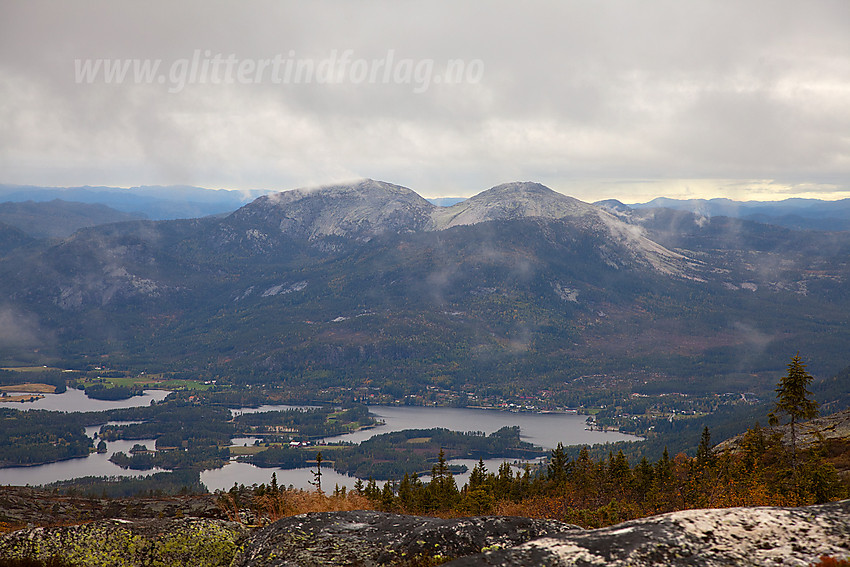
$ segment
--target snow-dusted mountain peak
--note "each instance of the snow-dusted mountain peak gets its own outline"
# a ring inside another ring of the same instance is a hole
[[[379,235],[441,230],[493,221],[532,219],[562,221],[579,230],[599,236],[605,242],[627,251],[630,258],[665,272],[679,273],[684,258],[647,238],[640,227],[624,222],[604,209],[557,192],[539,183],[515,182],[498,185],[450,207],[437,207],[410,189],[381,181],[364,179],[356,182],[287,191],[262,197],[234,213],[233,219],[249,223],[255,229],[259,226],[311,241],[331,236],[345,237],[365,241]]]
[[[342,236],[365,240],[382,233],[405,232],[421,229],[428,221],[433,205],[410,189],[400,186],[370,179],[364,179],[353,183],[298,189],[268,195],[258,199],[234,213],[238,217],[258,216],[269,221],[277,221],[282,232],[306,237],[311,240],[327,236]]]
[[[557,192],[539,183],[527,182],[513,182],[496,186],[450,207],[434,210],[432,214],[432,229],[437,230],[495,220],[510,220],[535,217],[554,219],[576,218],[596,214],[597,209],[588,204]]]

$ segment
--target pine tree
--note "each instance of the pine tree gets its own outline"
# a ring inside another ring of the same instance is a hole
[[[792,445],[792,469],[797,470],[796,424],[798,420],[810,419],[818,415],[817,402],[809,398],[813,394],[807,388],[814,378],[806,371],[806,367],[797,352],[788,365],[788,372],[780,381],[776,389],[777,400],[774,412],[770,414],[770,422],[772,426],[778,423],[776,412],[787,414],[790,418]]]

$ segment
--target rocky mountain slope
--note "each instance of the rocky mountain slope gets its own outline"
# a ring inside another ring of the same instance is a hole
[[[657,270],[671,274],[682,275],[688,259],[681,254],[671,251],[647,238],[639,226],[627,224],[604,209],[556,192],[541,184],[528,182],[516,182],[499,185],[452,206],[433,210],[431,229],[437,230],[498,220],[513,220],[535,218],[565,221],[581,230],[602,235],[605,240],[618,243]]]
[[[263,196],[235,212],[231,220],[235,222],[247,222],[253,225],[276,228],[282,233],[314,241],[322,237],[337,236],[366,241],[379,234],[417,231],[427,226],[430,215],[436,207],[409,189],[387,183],[366,179],[352,184],[321,187],[313,189],[299,189]]]
[[[248,531],[244,526],[220,520],[178,519],[148,520],[109,520],[68,527],[26,529],[0,536],[0,557],[46,559],[54,556],[80,566],[169,564],[250,567],[369,565],[400,566],[441,564],[456,565],[527,566],[648,565],[762,566],[766,565],[809,566],[822,557],[850,558],[850,500],[801,508],[738,508],[682,511],[633,521],[592,531],[554,521],[501,517],[443,519],[406,516],[369,511],[314,513],[285,518],[265,527]]]
[[[822,416],[813,419],[796,425],[796,441],[798,449],[808,449],[822,442],[850,442],[850,410],[845,410],[836,413]],[[763,427],[764,434],[768,436],[775,434],[779,435],[784,445],[791,447],[791,429],[790,424],[775,426]],[[728,449],[734,449],[739,443],[742,436],[737,436],[717,445],[716,450],[721,451]]]
[[[850,478],[850,409],[824,415],[796,425],[796,442],[798,451],[804,451],[814,450],[822,453],[824,460],[835,468],[839,476],[845,479]],[[766,439],[777,437],[781,444],[790,450],[792,443],[792,436],[790,424],[785,424],[774,426],[768,426],[761,429]],[[741,449],[745,434],[740,434],[726,440],[717,445],[714,449],[717,454],[727,451],[737,452]]]
[[[437,378],[459,387],[484,377],[495,383],[522,379],[559,384],[583,374],[615,373],[642,382],[659,375],[698,378],[781,369],[788,352],[807,351],[817,372],[832,373],[848,365],[843,356],[850,331],[842,314],[850,308],[850,234],[800,233],[742,221],[736,226],[685,216],[623,217],[532,183],[508,183],[449,207],[436,207],[405,187],[365,179],[357,183],[263,196],[226,217],[176,221],[135,221],[85,229],[59,242],[10,247],[0,259],[0,304],[28,322],[28,349],[0,348],[10,360],[43,364],[58,360],[78,364],[106,355],[116,364],[144,368],[264,379],[288,375],[310,383],[343,367],[358,379],[418,383]]]
[[[639,226],[627,224],[603,209],[556,192],[540,184],[527,182],[518,182],[499,185],[466,200],[448,207],[435,206],[409,189],[383,182],[367,179],[352,184],[293,190],[262,197],[233,213],[230,223],[248,222],[252,226],[275,230],[287,235],[314,241],[324,237],[338,236],[358,240],[368,240],[378,235],[428,231],[437,231],[495,221],[538,219],[565,221],[574,227],[620,244],[650,266],[671,273],[680,274],[687,261],[683,255],[668,250],[647,238]],[[261,239],[275,238],[273,234],[263,233],[254,236]]]

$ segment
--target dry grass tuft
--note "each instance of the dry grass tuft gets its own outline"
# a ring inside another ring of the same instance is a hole
[[[243,515],[239,512],[247,507],[255,513],[259,523],[263,524],[273,522],[284,517],[313,512],[328,512],[362,510],[370,510],[375,509],[374,505],[367,497],[352,492],[332,494],[327,494],[322,492],[293,489],[281,489],[277,491],[267,491],[260,495],[251,495],[250,502],[238,501],[230,494],[223,494],[220,504],[232,521],[241,521]]]

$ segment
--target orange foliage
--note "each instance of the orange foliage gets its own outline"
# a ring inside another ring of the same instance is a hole
[[[327,512],[375,509],[374,503],[364,496],[353,492],[330,494],[326,494],[322,492],[291,489],[281,489],[277,491],[266,491],[261,494],[251,494],[248,501],[244,502],[239,496],[229,493],[224,493],[218,503],[232,521],[243,522],[242,518],[239,513],[241,509],[248,508],[255,513],[260,524],[270,523],[281,518],[311,512]]]
[[[821,556],[817,563],[810,564],[811,567],[850,567],[850,561],[843,559],[838,559],[828,556]]]

